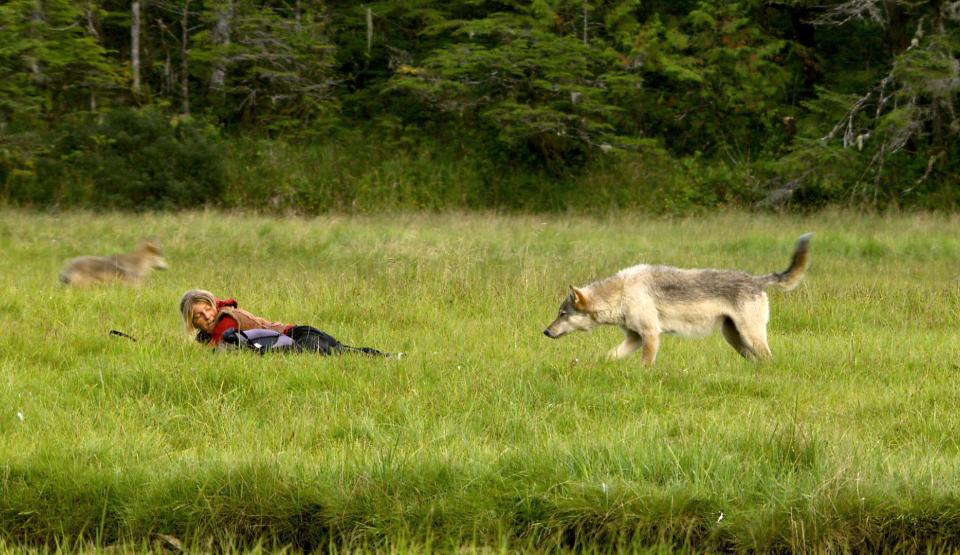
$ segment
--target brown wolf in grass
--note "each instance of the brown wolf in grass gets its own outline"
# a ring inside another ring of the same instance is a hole
[[[561,306],[557,318],[543,331],[547,337],[558,338],[571,332],[589,330],[599,325],[618,325],[624,332],[625,340],[608,354],[613,358],[622,359],[642,347],[643,363],[653,365],[658,351],[661,333],[674,334],[689,337],[700,337],[708,335],[720,327],[727,342],[744,357],[755,360],[771,357],[766,328],[769,320],[769,303],[764,288],[776,284],[788,291],[797,286],[802,279],[810,262],[809,243],[813,233],[807,233],[799,238],[789,267],[784,271],[758,276],[739,271],[704,269],[682,269],[642,264],[625,269],[611,277],[594,282],[581,288],[570,286],[571,293]]]
[[[84,285],[92,283],[116,280],[124,281],[137,284],[153,269],[164,270],[168,268],[159,245],[153,241],[145,241],[134,252],[104,256],[85,256],[68,260],[60,274],[60,281],[69,285]]]

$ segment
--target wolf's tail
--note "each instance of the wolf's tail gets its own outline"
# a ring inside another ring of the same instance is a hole
[[[806,233],[799,238],[796,244],[795,250],[788,268],[782,272],[775,272],[762,276],[763,284],[768,285],[777,284],[787,291],[794,289],[800,282],[803,278],[810,261],[809,243],[814,233]]]

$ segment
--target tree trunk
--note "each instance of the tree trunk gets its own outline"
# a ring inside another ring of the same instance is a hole
[[[98,43],[100,37],[98,29],[98,23],[92,6],[88,4],[86,9],[84,13],[87,23],[87,27],[90,34],[92,36],[98,40]]]
[[[821,81],[822,77],[820,67],[816,58],[818,45],[816,38],[816,28],[811,22],[814,14],[812,10],[800,5],[786,6],[791,22],[791,31],[790,35],[802,48],[797,49],[797,54],[800,60],[804,77],[804,86],[812,91],[815,84]]]
[[[583,44],[586,45],[588,44],[588,4],[587,0],[584,0],[583,7]]]
[[[887,37],[886,42],[891,54],[895,56],[901,52],[906,48],[910,41],[909,37],[912,35],[913,29],[908,28],[909,24],[909,18],[897,0],[885,0],[884,5],[887,17],[888,24],[886,29]]]
[[[189,94],[189,8],[191,0],[186,0],[184,4],[181,23],[182,30],[181,41],[181,83],[182,115],[190,115]]]
[[[931,104],[931,141],[935,151],[940,152],[946,152],[950,138],[949,128],[955,117],[954,107],[955,103],[955,94],[950,94],[941,98],[933,97]],[[940,35],[947,39],[942,42],[946,44],[950,44],[943,23],[942,3],[938,0],[932,0],[928,9],[929,19],[920,21],[914,31],[914,38],[919,39],[921,34],[934,35]],[[923,23],[927,23],[926,28],[920,27]],[[955,58],[952,63],[956,64]],[[949,53],[945,57],[949,57]]]
[[[140,7],[140,0],[132,0],[131,7],[131,63],[132,85],[132,92],[135,99],[139,101],[141,94],[141,81],[140,68],[141,64],[140,55],[140,26],[141,22]]]
[[[372,9],[368,7],[366,9],[366,26],[367,24],[366,35],[367,42],[366,49],[366,54],[369,58],[371,51],[373,36],[373,24]]]
[[[233,0],[227,0],[226,4],[218,11],[216,21],[214,27],[212,36],[214,44],[219,46],[226,47],[230,45],[230,35],[234,9]],[[221,55],[215,66],[211,76],[210,88],[215,91],[220,91],[224,88],[227,72],[227,63],[225,55]]]
[[[174,72],[169,51],[167,51],[165,56],[164,69],[164,94],[172,95],[174,88]]]
[[[38,37],[38,32],[43,23],[43,9],[42,0],[35,0],[34,7],[31,16],[31,23],[32,25],[31,34],[34,38]],[[39,81],[42,73],[38,59],[34,56],[28,55],[25,60],[31,72],[36,80]]]
[[[85,16],[87,23],[88,31],[90,34],[99,45],[100,42],[100,36],[97,27],[98,27],[95,15],[91,5],[88,4],[85,11]],[[97,92],[95,86],[90,86],[90,101],[89,103],[91,111],[96,111],[97,107]]]

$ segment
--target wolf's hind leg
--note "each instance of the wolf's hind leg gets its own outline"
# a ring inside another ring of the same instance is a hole
[[[614,359],[621,359],[627,357],[638,349],[643,343],[641,336],[637,333],[627,328],[622,328],[625,335],[624,341],[608,353],[609,358]]]
[[[765,329],[761,329],[757,330],[752,330],[744,335],[744,337],[754,355],[754,358],[758,360],[764,360],[771,359],[773,356],[772,352],[768,344]]]
[[[721,330],[724,338],[739,354],[745,358],[753,358],[753,354],[747,346],[731,318],[725,317],[723,320]]]
[[[743,347],[740,351],[745,357],[754,360],[760,360],[769,359],[773,356],[768,344],[766,330],[764,324],[761,322],[740,321],[731,323],[737,333],[739,340]],[[723,329],[724,335],[730,343],[731,340],[728,336],[728,329],[725,321]]]
[[[734,322],[744,345],[749,349],[755,360],[772,359],[772,353],[768,345],[766,328],[769,321],[769,306],[767,296],[763,293],[756,302],[745,305],[740,314],[736,315]]]

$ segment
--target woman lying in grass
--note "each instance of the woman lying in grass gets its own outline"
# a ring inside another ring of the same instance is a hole
[[[196,333],[195,337],[198,342],[214,346],[249,346],[260,351],[286,349],[315,352],[325,355],[352,352],[391,358],[401,358],[402,354],[385,353],[369,347],[353,347],[343,344],[328,334],[310,326],[273,322],[239,308],[236,299],[219,299],[208,290],[194,289],[183,294],[180,303],[180,311],[188,333]]]

